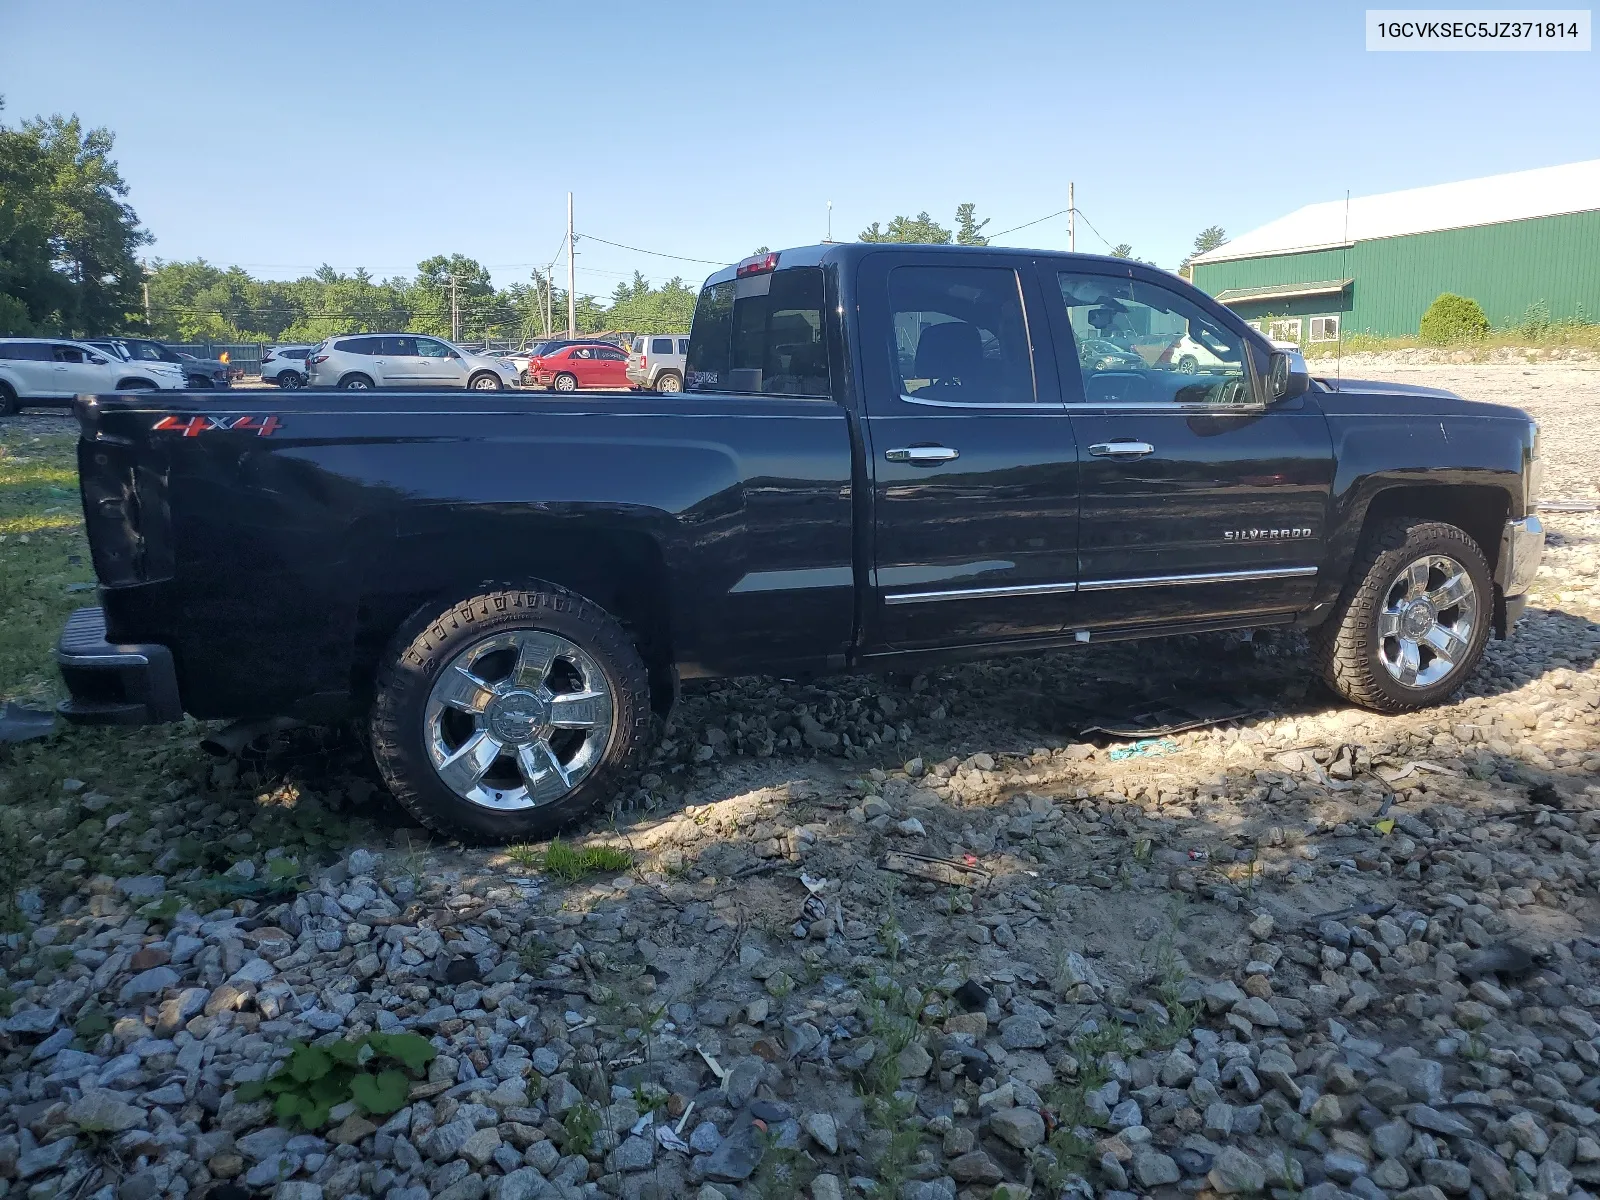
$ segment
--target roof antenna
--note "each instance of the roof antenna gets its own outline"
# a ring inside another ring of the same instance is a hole
[[[1342,274],[1348,279],[1349,226],[1350,204],[1350,191],[1347,187],[1344,211],[1344,228],[1342,242],[1343,253]],[[1339,335],[1336,351],[1336,391],[1342,384],[1342,350],[1345,330],[1342,312],[1338,323]],[[1344,291],[1341,287],[1340,296],[1344,296]]]

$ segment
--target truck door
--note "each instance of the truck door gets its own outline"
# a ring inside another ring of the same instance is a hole
[[[1127,269],[1087,270],[1062,260],[1041,264],[1041,289],[1052,298],[1051,316],[1081,462],[1078,589],[1073,625],[1083,628],[1181,623],[1294,611],[1309,604],[1324,546],[1333,467],[1331,442],[1323,414],[1305,396],[1273,405],[1265,402],[1266,355],[1249,341],[1236,318],[1187,291]],[[1186,339],[1204,349],[1178,356],[1171,348]]]
[[[868,644],[879,651],[1007,641],[1059,634],[1076,577],[1078,470],[1072,428],[1062,405],[1046,316],[1030,259],[1015,255],[954,255],[908,250],[874,253],[861,260],[858,277],[867,452],[873,484],[873,578],[877,627]]]

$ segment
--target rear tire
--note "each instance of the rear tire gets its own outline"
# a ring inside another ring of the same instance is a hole
[[[0,416],[15,415],[20,409],[19,399],[15,391],[6,383],[0,381]]]
[[[625,631],[608,613],[579,595],[542,581],[524,587],[501,589],[463,599],[440,612],[419,611],[395,634],[382,660],[370,725],[375,761],[396,798],[417,821],[441,834],[474,841],[503,842],[544,839],[606,803],[641,765],[650,735],[649,684],[645,665]],[[594,707],[560,709],[578,723],[554,727],[556,704],[563,695],[586,695]],[[563,765],[551,775],[551,760]]]
[[[655,388],[658,392],[667,393],[680,393],[683,389],[682,379],[675,371],[665,371],[658,377]]]
[[[563,392],[574,392],[578,389],[576,377],[568,373],[561,373],[555,376],[552,386],[554,391]]]
[[[372,381],[368,376],[361,374],[353,374],[346,376],[340,380],[339,387],[344,390],[371,390],[374,386]]]
[[[1198,361],[1193,355],[1184,355],[1178,360],[1177,369],[1180,373],[1191,374],[1197,373],[1198,369]]]
[[[1311,635],[1320,673],[1333,690],[1359,705],[1382,713],[1399,713],[1434,705],[1454,693],[1471,675],[1481,659],[1492,621],[1494,598],[1491,572],[1483,551],[1470,535],[1452,524],[1400,516],[1381,523],[1366,534],[1331,617]]]
[[[157,385],[147,380],[141,379],[120,380],[116,389],[120,392],[155,390]]]
[[[208,378],[200,376],[186,376],[186,389],[196,391],[208,391],[213,389],[214,381]]]
[[[278,375],[276,381],[279,388],[285,390],[296,390],[304,386],[305,381],[299,373],[294,371],[284,371]]]

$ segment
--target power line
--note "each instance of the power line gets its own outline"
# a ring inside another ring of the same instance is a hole
[[[640,253],[682,261],[721,267],[732,264],[725,262],[713,261],[649,250],[608,240],[591,234],[582,234],[580,238],[596,241],[613,247]]]
[[[987,236],[992,240],[1066,214],[1072,210],[1070,208],[1061,210],[1008,229]]]

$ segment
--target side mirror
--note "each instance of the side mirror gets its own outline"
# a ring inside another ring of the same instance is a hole
[[[105,365],[108,361],[107,359],[96,355],[88,355],[86,360],[90,363],[96,365]]]
[[[1275,350],[1271,355],[1268,379],[1270,398],[1274,402],[1293,398],[1302,395],[1309,389],[1310,379],[1309,371],[1302,354],[1298,350],[1292,351]]]
[[[459,360],[461,356],[455,351],[452,350],[447,352],[449,358]]]

